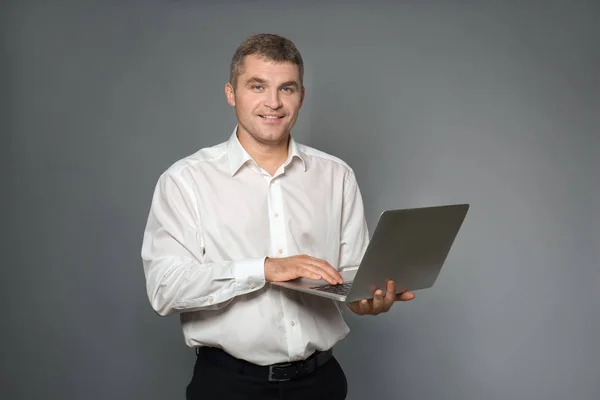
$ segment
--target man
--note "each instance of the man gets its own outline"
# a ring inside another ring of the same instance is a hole
[[[332,284],[342,283],[340,272],[346,266],[359,264],[369,240],[361,196],[353,170],[340,159],[295,142],[291,134],[305,95],[302,58],[294,44],[278,35],[261,34],[250,37],[239,46],[232,59],[229,82],[224,86],[228,103],[235,108],[238,123],[228,141],[199,151],[177,162],[159,177],[141,247],[149,300],[159,315],[179,314],[186,344],[196,348],[197,359],[192,380],[187,389],[187,399],[344,399],[347,391],[346,378],[330,349],[349,332],[339,308],[346,307],[330,300],[273,286],[268,282],[289,280],[299,277],[323,279]],[[415,294],[408,292],[395,296],[394,283],[390,281],[385,298],[379,289],[371,299],[350,304],[348,309],[357,314],[378,314],[389,310],[395,300],[411,300]]]

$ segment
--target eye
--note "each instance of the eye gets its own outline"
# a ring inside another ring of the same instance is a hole
[[[261,90],[264,88],[260,85],[253,85],[252,88],[254,90]]]
[[[282,88],[282,91],[289,93],[292,93],[293,91],[293,89],[289,87],[286,87]]]

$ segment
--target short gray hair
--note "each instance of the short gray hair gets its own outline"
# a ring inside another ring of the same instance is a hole
[[[262,33],[253,35],[249,37],[241,43],[235,51],[230,66],[230,83],[235,90],[238,76],[243,73],[243,64],[246,56],[253,55],[272,61],[279,62],[288,62],[297,65],[299,69],[300,81],[300,85],[303,86],[303,75],[304,69],[303,64],[303,60],[299,51],[293,42],[286,38],[275,34]]]

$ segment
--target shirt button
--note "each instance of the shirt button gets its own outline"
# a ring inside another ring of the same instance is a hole
[[[249,284],[249,288],[251,289],[255,288],[255,284],[254,282],[250,282]]]
[[[278,252],[279,254],[283,254],[283,249],[279,249]]]
[[[295,326],[296,322],[295,324],[295,321],[292,321],[290,322],[291,326]]]
[[[279,216],[279,215],[276,211],[274,214],[275,219],[276,218],[280,217]]]
[[[213,296],[209,297],[209,302],[211,305],[214,301],[214,298],[212,297]]]

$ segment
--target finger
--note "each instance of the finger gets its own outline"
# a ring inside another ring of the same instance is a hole
[[[361,314],[370,314],[371,312],[372,307],[369,300],[365,299],[364,299],[359,302],[359,307]]]
[[[350,302],[349,306],[352,312],[353,312],[359,315],[363,315],[364,313],[361,308],[361,301],[355,301],[351,303]]]
[[[338,271],[333,268],[330,264],[322,260],[314,260],[310,265],[315,268],[314,271],[330,279],[323,278],[332,284],[343,283],[343,280],[341,276]]]
[[[321,268],[322,268],[326,271],[339,283],[343,283],[343,279],[339,271],[326,261],[322,261],[322,263]]]
[[[390,280],[387,284],[386,293],[384,301],[384,307],[385,311],[387,311],[391,308],[393,304],[396,299],[396,287],[394,282]]]
[[[314,266],[320,269],[322,273],[332,277],[337,283],[343,283],[343,279],[338,271],[334,267],[330,265],[327,261],[312,257],[309,257],[310,260],[309,263]]]
[[[299,277],[303,277],[315,280],[321,280],[322,276],[316,272],[309,269],[307,269],[299,266],[297,267],[296,268],[296,276]]]
[[[375,315],[380,313],[384,310],[385,306],[384,302],[383,291],[379,289],[377,289],[374,294],[374,296],[372,302],[372,313]]]
[[[360,314],[360,307],[359,302],[355,301],[356,302],[352,302],[348,305],[351,311],[357,314]]]
[[[321,277],[317,279],[322,279],[328,282],[329,283],[334,285],[338,283],[336,279],[335,279],[322,269],[310,264],[303,267],[304,270]]]
[[[409,301],[414,299],[415,298],[415,294],[413,292],[409,291],[405,291],[405,292],[397,294],[396,296],[396,300],[399,301]]]

